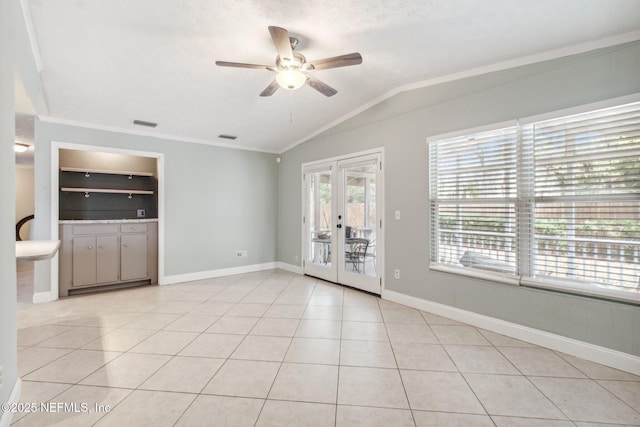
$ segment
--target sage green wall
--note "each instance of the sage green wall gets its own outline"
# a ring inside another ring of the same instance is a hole
[[[640,41],[610,48],[401,93],[366,111],[321,135],[284,153],[280,171],[279,261],[296,265],[295,256],[301,257],[301,163],[379,147],[385,148],[385,283],[386,289],[493,317],[640,356],[640,307],[536,289],[511,286],[428,270],[428,168],[426,137],[515,119],[640,92]],[[401,280],[393,279],[393,269],[401,269]],[[392,219],[394,210],[401,210],[401,220]]]
[[[51,192],[50,185],[52,141],[95,146],[98,152],[108,147],[164,154],[164,192],[160,195],[164,200],[165,263],[164,270],[165,276],[177,275],[272,262],[276,261],[278,169],[274,154],[211,146],[52,123],[36,120],[35,178],[36,184],[36,221],[42,217],[47,224],[51,215]],[[47,280],[48,271],[36,272],[36,292],[48,291],[50,286]],[[41,227],[39,238],[49,238],[50,227]],[[248,250],[248,257],[236,257],[236,250]]]

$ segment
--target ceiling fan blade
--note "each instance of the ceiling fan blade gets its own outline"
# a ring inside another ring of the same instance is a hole
[[[335,95],[338,92],[335,89],[315,78],[311,76],[308,76],[306,83],[307,84],[314,89],[318,91],[324,95],[328,97]]]
[[[293,55],[293,51],[291,47],[291,43],[289,39],[289,34],[287,30],[281,27],[269,26],[268,28],[279,55],[281,59],[292,61],[294,59]]]
[[[270,85],[266,87],[260,95],[261,97],[265,97],[273,95],[278,89],[279,85],[275,79]]]
[[[252,64],[241,63],[221,61],[216,61],[216,65],[220,66],[231,67],[241,68],[256,69],[263,69],[273,71],[275,71],[275,67],[271,66]]]
[[[362,63],[362,56],[358,53],[352,53],[348,54],[339,56],[312,61],[309,63],[313,68],[311,69],[319,70],[342,67],[348,66],[357,65]]]

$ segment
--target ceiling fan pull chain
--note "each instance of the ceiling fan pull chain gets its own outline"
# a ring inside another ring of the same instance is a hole
[[[291,90],[289,94],[290,102],[290,124],[293,125],[293,93]]]

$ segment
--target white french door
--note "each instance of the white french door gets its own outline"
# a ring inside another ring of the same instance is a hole
[[[303,210],[303,268],[305,274],[368,291],[377,294],[381,294],[382,243],[383,239],[381,213],[382,209],[382,174],[381,151],[369,154],[348,157],[303,165],[303,187],[304,191]]]

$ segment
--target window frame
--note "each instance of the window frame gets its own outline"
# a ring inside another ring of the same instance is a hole
[[[533,273],[534,261],[534,244],[536,237],[534,226],[534,207],[536,203],[534,195],[533,140],[522,135],[530,130],[536,123],[623,106],[629,104],[640,102],[640,93],[527,117],[428,137],[427,142],[428,153],[427,162],[429,168],[428,179],[428,205],[427,214],[429,239],[428,270],[436,271],[512,285],[545,289],[592,297],[622,301],[640,304],[640,292],[605,288],[587,280],[576,280],[569,277],[535,277]],[[433,163],[431,158],[432,144],[442,140],[488,132],[496,132],[513,126],[517,127],[518,156],[524,155],[524,159],[519,156],[516,167],[523,167],[518,170],[517,179],[516,220],[516,246],[515,250],[516,264],[515,274],[511,274],[441,263],[437,260],[432,260],[434,243],[439,241],[440,229],[434,218],[433,204],[443,201],[433,195],[432,181],[438,172],[432,170]],[[433,235],[434,230],[438,233]]]

